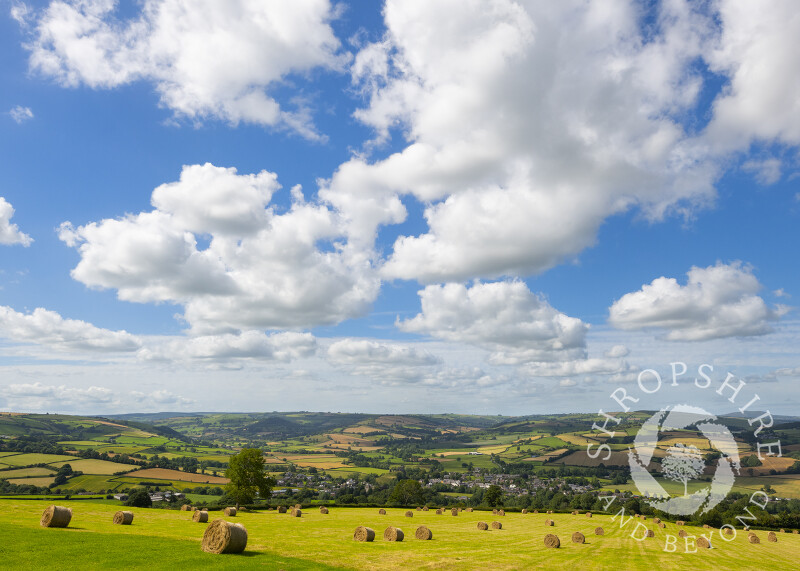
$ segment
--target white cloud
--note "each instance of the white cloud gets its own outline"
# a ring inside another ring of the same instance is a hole
[[[612,359],[588,358],[588,359],[549,363],[545,362],[527,363],[519,369],[531,377],[570,377],[580,375],[617,375],[622,374],[630,370],[630,366],[623,359]]]
[[[27,247],[33,242],[32,238],[19,230],[18,226],[10,221],[13,216],[15,211],[11,204],[6,201],[4,197],[0,197],[0,244],[7,245],[20,244]]]
[[[44,409],[52,407],[57,407],[63,410],[74,407],[91,407],[99,405],[105,405],[113,403],[115,399],[114,391],[104,387],[92,386],[85,388],[72,387],[63,385],[46,385],[39,382],[34,383],[11,384],[4,388],[0,389],[1,394],[14,403],[14,406],[37,409]]]
[[[148,393],[143,393],[139,391],[133,391],[129,393],[133,400],[138,403],[150,403],[156,405],[156,409],[160,405],[173,405],[186,406],[194,403],[195,401],[173,393],[165,389],[161,389]]]
[[[623,357],[627,356],[630,352],[628,348],[624,345],[615,345],[605,353],[605,356],[611,358],[616,358]]]
[[[666,330],[666,339],[676,341],[701,341],[719,338],[761,335],[772,331],[771,323],[775,321],[789,309],[782,306],[771,308],[757,294],[762,287],[752,272],[752,267],[736,262],[727,265],[722,263],[704,268],[693,267],[688,271],[688,283],[683,287],[673,278],[660,277],[645,285],[639,291],[626,294],[610,307],[609,324],[621,329],[634,330],[653,328]]]
[[[329,362],[354,374],[373,378],[386,382],[418,382],[429,371],[431,367],[440,364],[440,360],[433,355],[410,346],[393,343],[386,343],[364,339],[344,339],[335,342],[328,347],[327,358]]]
[[[654,220],[670,211],[713,200],[716,167],[680,125],[681,115],[694,105],[702,80],[690,65],[700,54],[707,35],[706,18],[693,12],[692,4],[678,1],[663,4],[651,37],[645,38],[640,29],[640,5],[633,3],[575,5],[570,3],[463,0],[422,3],[389,0],[384,11],[388,33],[382,41],[365,47],[357,56],[351,72],[356,85],[370,95],[368,104],[355,117],[375,129],[378,140],[401,128],[409,143],[402,151],[371,163],[361,155],[340,166],[319,194],[342,211],[352,236],[371,237],[377,225],[399,223],[407,214],[397,197],[410,193],[425,204],[426,233],[399,237],[382,271],[385,278],[416,279],[427,283],[540,272],[575,255],[595,242],[597,229],[608,216],[637,207]]]
[[[316,340],[310,333],[302,333],[286,332],[267,335],[260,331],[249,330],[238,334],[227,334],[186,338],[180,337],[163,339],[161,342],[149,344],[138,352],[139,358],[150,361],[169,361],[232,362],[241,360],[286,361],[311,357],[316,352]]]
[[[252,329],[296,328],[335,323],[364,314],[380,289],[380,281],[372,267],[370,251],[352,246],[344,240],[338,215],[323,206],[295,200],[290,210],[279,215],[267,204],[279,186],[274,174],[263,171],[256,175],[238,175],[235,168],[224,169],[207,164],[184,167],[179,182],[162,185],[153,192],[154,210],[74,227],[69,222],[62,225],[60,236],[65,243],[77,248],[82,258],[71,274],[75,279],[91,287],[116,290],[120,299],[138,302],[171,302],[185,306],[184,317],[196,335]],[[211,238],[204,250],[198,244],[201,238]],[[202,209],[196,197],[203,196]]]
[[[141,345],[139,338],[124,331],[113,331],[96,327],[84,321],[64,318],[55,312],[39,308],[28,314],[20,313],[6,306],[0,306],[0,336],[17,343],[34,344],[58,351],[125,352],[137,351]]]
[[[422,314],[396,324],[402,331],[426,334],[448,341],[471,344],[493,351],[489,361],[496,364],[515,364],[534,361],[559,361],[584,358],[585,354],[585,336],[588,326],[579,320],[557,311],[542,298],[533,294],[521,280],[489,283],[476,283],[468,288],[461,284],[431,285],[420,291]]]
[[[11,117],[16,123],[21,124],[24,122],[34,118],[34,115],[32,111],[29,107],[16,106],[10,110],[9,113]]]
[[[782,172],[782,162],[776,158],[771,158],[762,160],[750,160],[743,163],[742,168],[746,171],[752,173],[756,181],[760,184],[766,186],[774,184],[780,180]]]
[[[267,3],[260,0],[143,0],[139,14],[129,19],[120,19],[115,0],[67,0],[53,2],[34,16],[17,11],[17,17],[28,22],[32,29],[28,45],[31,68],[68,86],[86,85],[93,88],[111,88],[137,81],[152,82],[159,93],[162,105],[172,110],[176,116],[198,121],[208,118],[218,118],[235,124],[239,121],[290,128],[309,138],[319,138],[306,110],[287,111],[269,94],[275,86],[295,74],[305,74],[317,69],[340,69],[347,59],[339,52],[340,44],[329,24],[335,15],[329,0],[295,0],[291,2]]]
[[[790,145],[800,145],[800,77],[797,72],[800,67],[800,52],[796,48],[797,39],[800,35],[800,20],[795,3],[777,0],[755,3],[732,0],[721,0],[715,3],[722,26],[710,52],[705,55],[711,70],[729,77],[730,84],[714,103],[712,120],[707,130],[708,138],[719,148],[725,150],[746,150],[752,141],[774,141]]]

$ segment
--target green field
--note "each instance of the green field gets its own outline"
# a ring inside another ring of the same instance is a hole
[[[403,509],[389,509],[387,516],[378,515],[377,509],[332,508],[327,516],[309,508],[299,519],[275,512],[243,513],[232,519],[248,529],[248,546],[242,555],[214,555],[201,552],[199,545],[205,525],[191,522],[191,513],[169,510],[131,508],[136,515],[132,526],[113,526],[112,515],[120,507],[111,502],[57,501],[74,510],[69,529],[47,529],[39,527],[39,519],[48,502],[2,500],[0,559],[14,563],[14,569],[52,568],[55,560],[75,568],[99,569],[116,567],[162,569],[191,565],[219,567],[286,569],[522,569],[570,567],[592,569],[626,570],[639,569],[795,569],[800,547],[800,535],[780,534],[778,543],[767,543],[765,531],[760,545],[749,544],[743,532],[727,543],[714,534],[712,541],[714,549],[684,554],[683,541],[675,554],[663,551],[667,534],[676,535],[679,528],[669,523],[666,530],[655,528],[656,537],[640,542],[630,537],[634,520],[624,530],[609,516],[583,516],[510,513],[498,518],[487,512],[460,513],[457,517],[415,511],[413,518],[403,517]],[[377,532],[373,543],[357,543],[351,537],[357,525],[367,525]],[[402,543],[382,541],[382,532],[389,524],[402,528],[407,536]],[[545,533],[555,533],[562,541],[560,550],[546,549],[542,543]],[[433,541],[415,540],[414,529],[423,523],[433,531]],[[496,520],[503,522],[503,530],[478,531],[476,522]],[[573,531],[581,531],[587,537],[587,544],[575,544],[568,541]],[[542,525],[546,517],[555,518],[555,528]],[[605,528],[605,536],[593,535],[596,526]],[[699,535],[702,529],[687,527],[688,532]],[[211,512],[211,520],[221,517],[221,512]]]
[[[25,468],[10,470],[0,471],[0,479],[36,477],[55,475],[54,471],[41,467],[35,467],[33,468]]]
[[[3,457],[3,463],[13,466],[27,466],[35,464],[48,464],[61,461],[76,459],[72,456],[45,454],[30,453],[32,454],[16,454]]]

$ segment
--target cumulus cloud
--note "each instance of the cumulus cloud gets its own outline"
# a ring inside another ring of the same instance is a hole
[[[132,400],[138,403],[160,405],[173,405],[186,406],[194,403],[195,401],[173,393],[165,389],[160,389],[149,393],[145,393],[138,391],[133,391],[129,393]]]
[[[13,216],[15,211],[11,204],[3,197],[0,197],[0,244],[7,245],[20,244],[27,247],[33,242],[32,238],[19,230],[18,226],[10,221]]]
[[[149,361],[179,361],[226,362],[242,360],[289,361],[312,356],[316,350],[316,339],[309,333],[286,332],[267,335],[260,331],[251,331],[234,334],[213,335],[190,338],[170,338],[143,348],[138,353],[139,358]]]
[[[789,310],[784,306],[769,307],[757,294],[762,287],[752,272],[752,268],[739,262],[728,264],[719,263],[705,268],[692,267],[687,274],[688,278],[686,285],[680,285],[675,278],[660,277],[645,285],[639,291],[626,294],[610,307],[609,323],[615,327],[627,330],[637,330],[653,328],[666,330],[665,339],[676,341],[701,341],[720,338],[762,335],[772,331],[771,324]]]
[[[0,394],[4,395],[15,407],[39,410],[50,408],[56,408],[60,410],[67,410],[72,408],[91,407],[115,403],[115,393],[108,388],[97,386],[91,386],[87,388],[72,387],[63,385],[46,385],[39,382],[34,383],[12,384],[0,389]]]
[[[34,115],[32,111],[29,107],[15,106],[9,112],[9,114],[14,121],[19,124],[34,118]]]
[[[624,345],[615,345],[605,353],[605,357],[616,358],[623,357],[627,356],[630,352],[628,348]]]
[[[396,324],[403,331],[429,335],[446,341],[466,343],[492,350],[490,361],[496,364],[516,364],[535,361],[561,361],[585,358],[585,337],[588,326],[578,319],[570,317],[556,310],[547,301],[531,292],[521,280],[489,283],[476,283],[469,287],[459,284],[430,285],[420,291],[422,314]]]
[[[325,206],[295,200],[288,212],[279,215],[268,205],[272,195],[279,187],[275,175],[264,171],[256,175],[239,175],[235,169],[204,164],[184,167],[179,181],[158,187],[152,194],[154,210],[74,227],[68,222],[61,225],[60,239],[79,250],[81,258],[71,275],[91,288],[115,289],[120,299],[138,302],[169,302],[183,305],[193,333],[202,335],[252,329],[296,328],[335,323],[364,314],[380,289],[380,281],[372,267],[371,250],[351,246],[343,237],[338,216]],[[206,248],[200,247],[201,238],[210,239]]]
[[[330,24],[335,15],[329,0],[297,0],[281,3],[266,3],[260,0],[144,0],[138,13],[129,18],[121,17],[115,0],[65,0],[52,2],[39,12],[17,9],[14,16],[29,27],[30,68],[69,87],[84,85],[94,88],[112,88],[138,81],[154,83],[163,105],[180,117],[198,121],[209,118],[290,128],[309,138],[319,138],[306,109],[288,111],[270,93],[276,85],[297,74],[306,74],[316,69],[340,69],[346,62]]]
[[[7,306],[0,306],[0,336],[17,343],[34,344],[58,351],[125,352],[137,351],[141,345],[139,338],[124,331],[114,331],[100,328],[81,320],[66,319],[55,312],[39,308],[28,314],[20,313]]]
[[[706,40],[708,19],[687,2],[661,3],[649,36],[642,35],[639,4],[624,2],[577,6],[569,3],[462,0],[422,3],[389,0],[384,11],[388,34],[379,42],[363,47],[351,68],[354,84],[368,95],[368,103],[354,115],[384,139],[401,129],[409,144],[401,151],[373,162],[359,155],[341,166],[319,192],[349,220],[351,235],[372,236],[377,225],[401,222],[407,214],[398,197],[409,193],[425,204],[425,233],[399,237],[382,271],[385,278],[415,279],[429,283],[540,272],[573,256],[594,243],[598,227],[608,216],[636,207],[652,218],[713,199],[716,167],[707,160],[705,149],[684,132],[680,116],[696,103],[702,80],[692,66]]]
[[[393,343],[386,343],[363,339],[344,339],[335,342],[328,347],[327,358],[329,362],[354,374],[368,377],[391,383],[406,382],[419,382],[432,366],[440,364],[440,359],[429,353],[409,346]]]

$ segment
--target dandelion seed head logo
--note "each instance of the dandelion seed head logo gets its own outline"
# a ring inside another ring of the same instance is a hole
[[[738,472],[740,466],[738,448],[733,436],[728,428],[717,422],[716,416],[701,408],[683,404],[662,409],[645,421],[635,438],[628,455],[631,475],[638,490],[653,508],[675,515],[690,515],[700,511],[705,514],[721,501],[732,489],[735,478],[734,471]],[[698,447],[693,444],[679,441],[689,427],[694,427],[720,455],[709,468],[714,471],[711,483],[689,494],[689,483],[698,480],[707,467]],[[666,450],[661,462],[663,478],[683,484],[683,495],[670,496],[659,482],[649,473],[648,468],[659,445],[660,435],[676,432],[669,441],[677,441]]]

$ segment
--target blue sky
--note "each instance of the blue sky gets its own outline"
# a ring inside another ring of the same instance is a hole
[[[3,2],[0,23],[0,197],[0,409],[99,413],[159,410],[346,410],[392,412],[470,412],[516,414],[593,409],[618,386],[635,387],[642,369],[669,370],[669,362],[714,363],[721,378],[730,370],[754,385],[774,412],[797,413],[800,358],[796,301],[800,288],[796,249],[800,204],[798,8],[791,3],[613,2],[553,5],[546,2],[295,2],[289,3],[84,0],[80,2]]]

